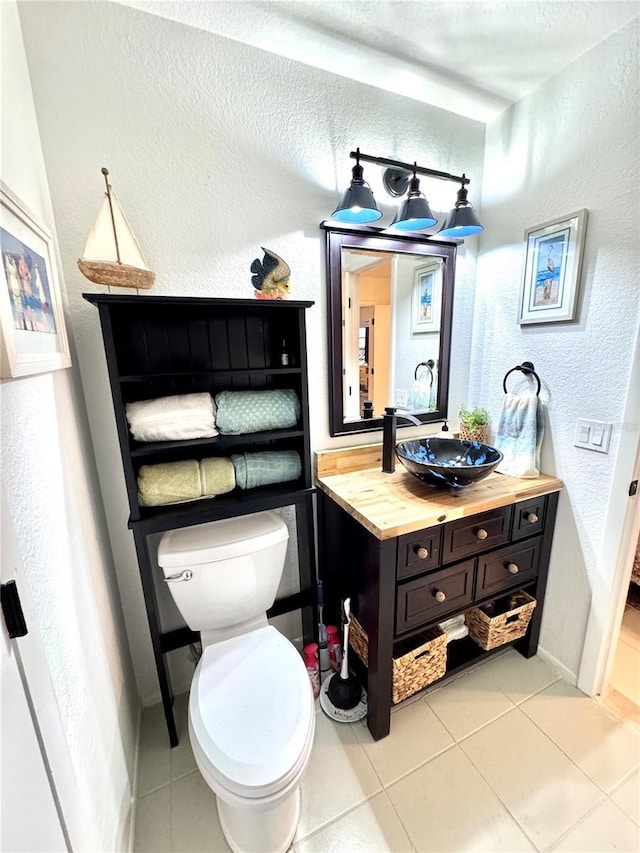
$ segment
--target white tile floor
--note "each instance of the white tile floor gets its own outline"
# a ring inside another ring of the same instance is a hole
[[[538,657],[526,660],[514,651],[508,651],[441,688],[419,696],[393,710],[390,737],[374,743],[364,725],[335,724],[318,711],[315,746],[302,789],[303,809],[293,853],[371,853],[417,851],[635,851],[640,850],[640,733],[565,682]],[[145,710],[141,737],[135,851],[228,851],[217,818],[214,797],[196,770],[186,731],[186,698],[175,701],[181,740],[179,748],[169,750],[160,705]]]

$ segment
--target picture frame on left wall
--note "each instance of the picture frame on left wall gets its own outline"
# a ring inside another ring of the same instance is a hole
[[[68,340],[61,299],[56,258],[52,234],[4,182],[0,180],[0,244],[2,275],[0,282],[0,379],[11,379],[70,367],[71,363]]]

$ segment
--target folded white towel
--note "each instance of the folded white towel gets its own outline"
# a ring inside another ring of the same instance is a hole
[[[163,397],[150,400],[133,402],[126,405],[126,415],[134,440],[145,442],[156,441],[183,440],[213,437],[218,435],[215,425],[215,406],[212,396],[206,392]]]
[[[497,469],[500,473],[520,478],[535,478],[539,476],[540,453],[544,432],[543,410],[541,400],[534,394],[518,395],[507,393],[504,398],[494,446],[502,452],[504,457]]]

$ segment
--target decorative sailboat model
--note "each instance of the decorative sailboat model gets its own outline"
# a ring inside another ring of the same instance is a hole
[[[79,270],[92,282],[107,286],[148,289],[153,286],[157,274],[149,269],[134,235],[108,181],[108,168],[102,168],[106,186],[106,194],[86,243],[83,255],[78,261]]]

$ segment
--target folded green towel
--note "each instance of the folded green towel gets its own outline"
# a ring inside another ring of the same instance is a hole
[[[202,495],[220,495],[231,491],[236,487],[235,474],[235,470],[230,458],[222,457],[218,458],[211,458],[205,459],[200,462],[200,468],[202,483]]]
[[[222,391],[215,396],[215,402],[217,407],[216,426],[220,433],[233,435],[275,429],[282,429],[295,426],[300,415],[300,405],[296,392],[290,388],[258,391]]]
[[[235,470],[230,458],[209,458],[201,461],[190,460],[141,466],[138,475],[138,501],[141,506],[155,506],[192,501],[203,497],[219,495],[231,491],[235,488]]]
[[[301,465],[299,453],[292,451],[269,451],[253,453],[232,454],[231,458],[235,471],[237,486],[242,489],[248,489],[270,484],[285,482],[298,479],[301,475]]]

